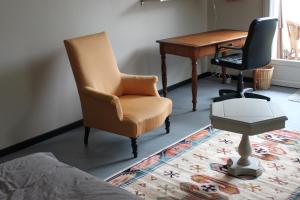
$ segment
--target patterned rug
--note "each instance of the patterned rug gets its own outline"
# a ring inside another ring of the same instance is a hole
[[[232,156],[238,156],[237,149],[241,138],[240,134],[234,133],[206,128],[197,132],[175,144],[148,158],[122,172],[106,180],[112,184],[131,192],[144,199],[167,200],[176,200],[183,199],[187,200],[206,199],[216,199],[221,200],[232,199],[255,200],[262,199],[277,200],[281,199],[300,200],[300,138],[299,133],[285,130],[274,131],[250,137],[253,152],[251,155],[259,159],[264,169],[263,173],[259,178],[247,177],[234,177],[227,174],[227,168],[225,164],[228,158]]]

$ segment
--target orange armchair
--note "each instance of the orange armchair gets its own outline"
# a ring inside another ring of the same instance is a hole
[[[87,146],[90,128],[95,128],[126,136],[130,138],[134,156],[137,157],[137,138],[144,133],[159,127],[165,122],[166,128],[166,132],[169,133],[170,126],[169,117],[172,111],[172,103],[170,99],[160,97],[157,91],[156,84],[159,79],[155,76],[141,76],[129,75],[120,73],[117,64],[107,33],[103,32],[92,35],[66,40],[64,42],[75,79],[80,99],[85,130],[84,142]]]

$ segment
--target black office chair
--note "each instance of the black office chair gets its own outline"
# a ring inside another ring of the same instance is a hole
[[[249,70],[262,67],[270,63],[271,59],[271,48],[278,20],[275,18],[264,17],[266,18],[260,18],[253,20],[250,26],[246,40],[245,45],[242,47],[226,46],[218,47],[215,56],[211,61],[212,64],[218,65],[239,70],[238,81],[237,86],[237,90],[222,89],[219,92],[220,97],[216,97],[213,101],[216,102],[234,98],[243,98],[241,97],[264,99],[270,102],[270,98],[262,95],[251,93],[248,89],[244,89],[243,74],[243,70]],[[222,49],[228,49],[241,51],[241,53],[236,53],[224,56],[219,55]]]

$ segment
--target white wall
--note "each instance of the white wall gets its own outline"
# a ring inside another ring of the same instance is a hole
[[[239,0],[235,1],[217,0],[209,0],[208,3],[208,25],[209,29],[222,28],[243,30],[247,31],[251,22],[254,18],[261,17],[263,10],[263,0]],[[213,2],[215,2],[216,8],[216,12],[214,11],[213,6]]]
[[[62,41],[65,39],[87,34],[103,31],[108,31],[121,71],[136,74],[153,74],[160,75],[160,58],[158,45],[154,42],[158,39],[197,32],[204,30],[206,19],[203,18],[203,2],[196,0],[175,0],[168,2],[162,3],[158,1],[146,2],[142,8],[137,0],[28,0],[24,1],[16,0],[0,0],[0,123],[0,149],[1,149],[81,119],[81,113],[79,100],[75,84]],[[190,60],[172,56],[167,57],[168,66],[169,84],[173,84],[190,77]]]
[[[232,29],[248,31],[250,23],[254,19],[263,15],[263,4],[264,0],[239,0],[235,1],[217,0],[208,0],[208,29],[211,30],[223,28],[226,29]],[[210,66],[209,69],[214,72],[219,72],[221,71],[220,67]],[[228,74],[237,74],[237,71],[228,69]],[[245,75],[248,76],[252,76],[252,72],[246,72]],[[216,9],[214,10],[213,2],[215,2]]]

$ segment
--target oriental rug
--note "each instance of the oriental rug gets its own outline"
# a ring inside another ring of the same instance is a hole
[[[124,189],[138,196],[143,199],[168,200],[175,200],[184,199],[188,200],[205,199],[212,199],[225,200],[230,199],[255,200],[262,199],[277,200],[281,199],[300,200],[300,138],[299,133],[292,131],[280,130],[249,137],[252,147],[252,156],[259,159],[264,169],[263,173],[259,178],[249,177],[234,177],[227,174],[226,162],[229,157],[234,156],[238,156],[237,149],[241,138],[240,134],[233,133],[214,129],[208,127],[193,134],[173,145],[161,151],[117,174],[107,179],[107,182]]]

